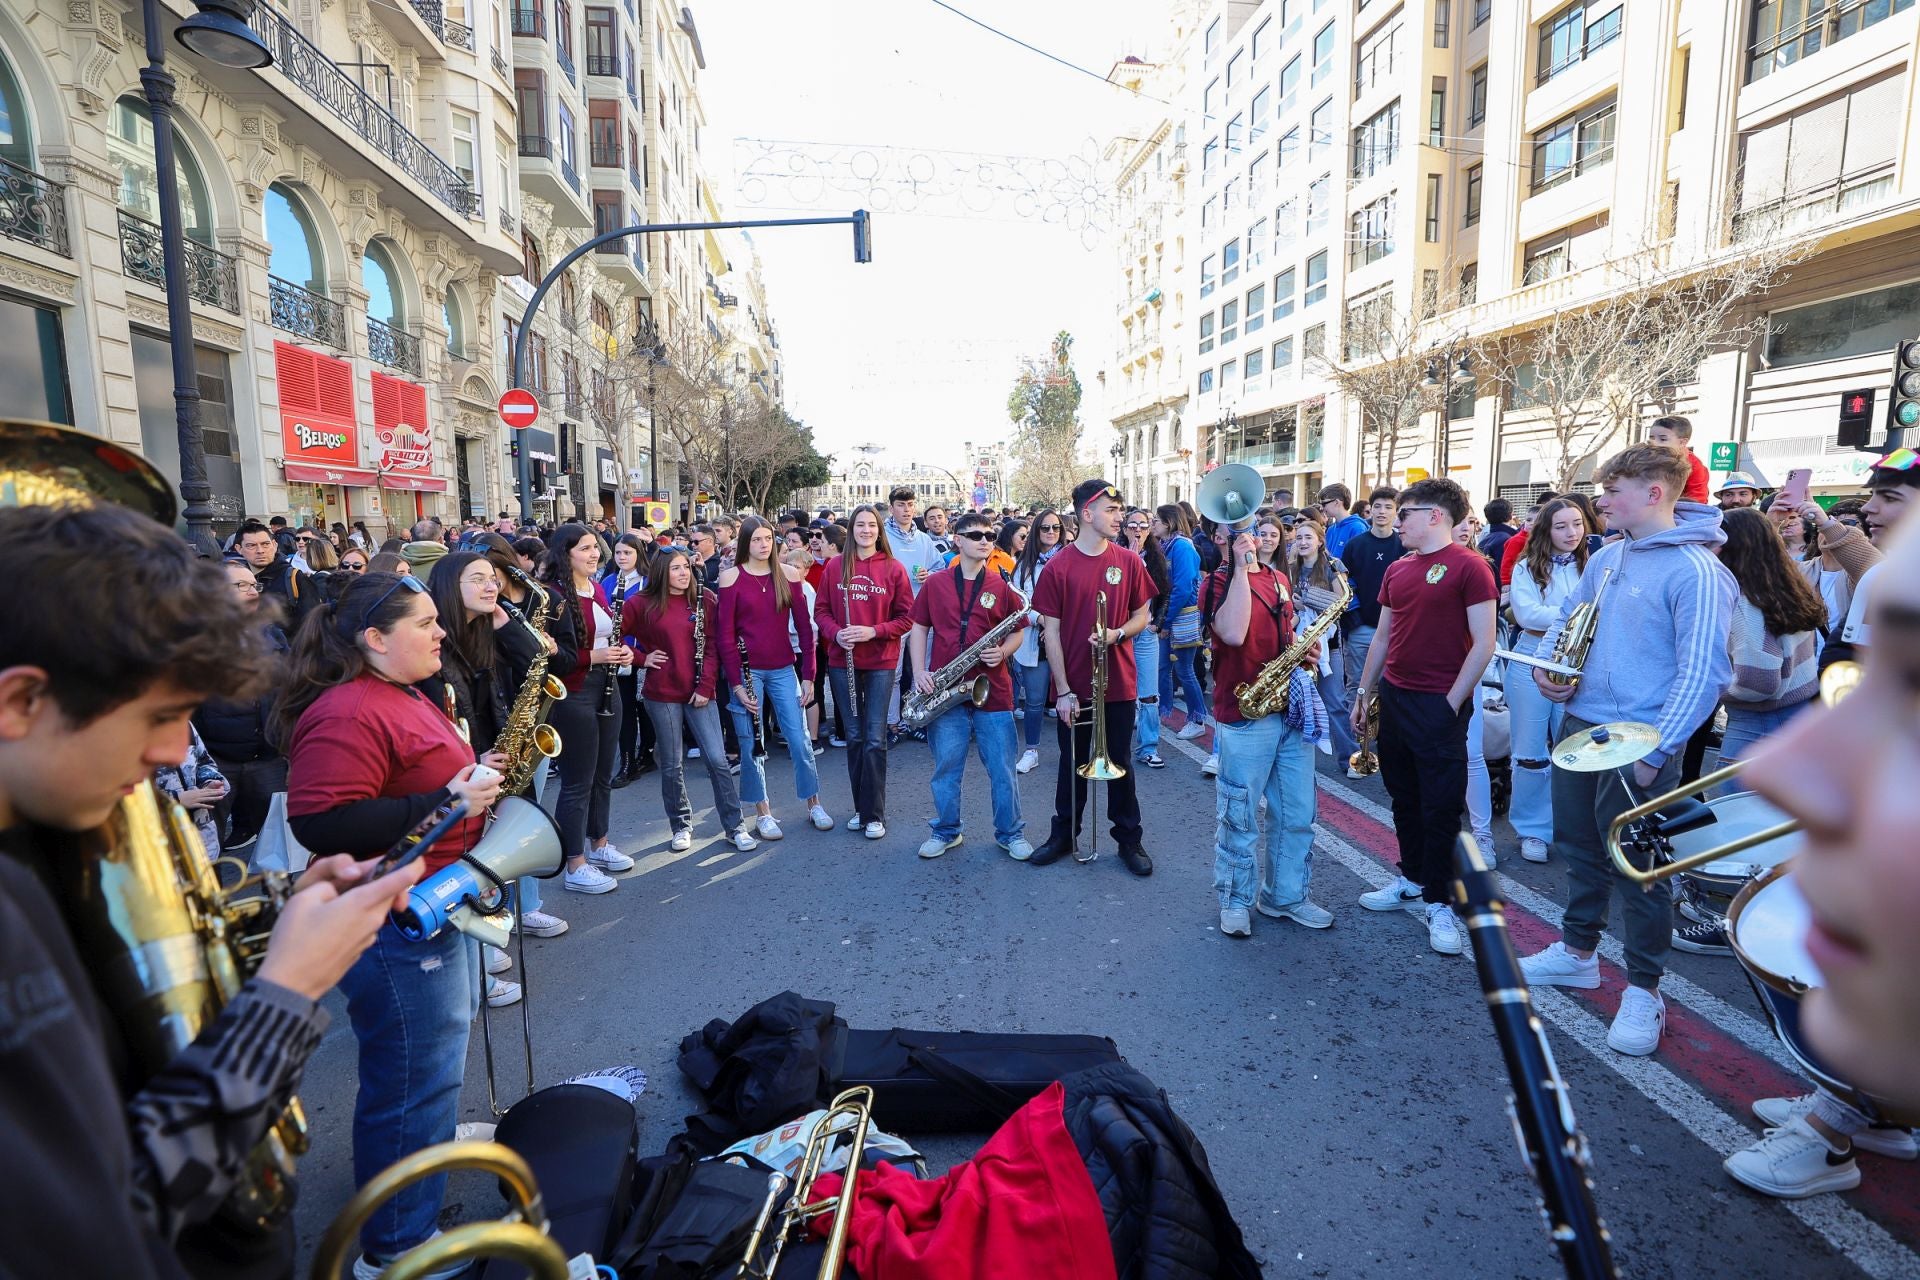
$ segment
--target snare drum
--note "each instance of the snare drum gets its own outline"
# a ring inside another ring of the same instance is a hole
[[[1774,1031],[1807,1075],[1818,1085],[1875,1120],[1911,1125],[1914,1117],[1893,1117],[1879,1100],[1866,1095],[1824,1066],[1805,1038],[1800,1025],[1801,1000],[1807,992],[1825,985],[1803,942],[1812,917],[1794,879],[1790,865],[1769,868],[1738,891],[1729,908],[1726,931],[1731,948],[1750,981]]]
[[[1797,832],[1679,873],[1709,900],[1706,905],[1724,915],[1732,899],[1757,875],[1777,866],[1797,852],[1802,838]],[[1688,857],[1787,821],[1789,816],[1755,792],[1743,792],[1706,801],[1716,820],[1696,829],[1670,838],[1675,858]]]

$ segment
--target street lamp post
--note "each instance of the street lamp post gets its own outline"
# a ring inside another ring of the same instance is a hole
[[[636,334],[636,345],[647,353],[648,365],[647,391],[649,420],[649,467],[648,471],[649,501],[659,501],[658,470],[658,445],[656,407],[656,372],[660,366],[668,364],[664,345],[650,314],[642,318]]]
[[[1430,358],[1420,385],[1423,390],[1437,394],[1438,406],[1436,425],[1436,457],[1433,475],[1445,476],[1448,470],[1448,456],[1450,452],[1450,397],[1457,388],[1473,384],[1475,379],[1471,364],[1471,354],[1449,345],[1446,349]]]

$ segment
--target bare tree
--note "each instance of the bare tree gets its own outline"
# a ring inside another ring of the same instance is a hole
[[[1012,451],[1014,467],[1011,483],[1016,499],[1032,506],[1066,505],[1076,484],[1096,474],[1098,469],[1080,460],[1079,449],[1082,426],[1078,413],[1083,391],[1072,364],[1073,336],[1063,330],[1054,336],[1047,358],[1025,360],[1010,390],[1007,405],[1010,420],[1017,425]]]
[[[740,406],[740,391],[733,383],[726,344],[699,327],[688,325],[660,340],[657,346],[643,344],[633,336],[617,340],[607,366],[609,417],[615,424],[638,423],[644,428],[647,413],[652,412],[661,452],[677,455],[690,492],[718,491],[725,472],[727,425]],[[615,453],[624,473],[623,455]]]

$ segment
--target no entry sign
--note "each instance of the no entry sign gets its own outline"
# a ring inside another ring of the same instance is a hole
[[[539,411],[539,400],[530,390],[515,388],[507,391],[501,398],[497,407],[498,416],[505,425],[515,430],[524,429],[533,425],[537,419]]]

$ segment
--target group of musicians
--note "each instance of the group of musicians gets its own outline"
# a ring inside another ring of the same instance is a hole
[[[353,1156],[360,1183],[402,1154],[451,1135],[468,1028],[483,989],[480,950],[459,934],[408,943],[386,919],[415,880],[471,843],[500,788],[485,749],[420,687],[444,667],[460,684],[458,703],[495,726],[508,689],[484,672],[496,601],[477,557],[450,560],[439,592],[406,575],[365,573],[304,625],[283,688],[281,731],[290,751],[289,810],[303,843],[324,849],[278,914],[264,963],[183,1054],[143,1074],[122,1011],[108,1009],[64,913],[63,888],[89,863],[84,842],[154,770],[184,757],[191,711],[205,698],[249,696],[269,669],[224,575],[151,518],[117,506],[0,509],[0,573],[16,605],[0,623],[0,1141],[21,1176],[0,1203],[6,1269],[26,1275],[286,1274],[292,1234],[223,1209],[322,1036],[321,995],[342,987],[361,1054]],[[955,522],[956,560],[903,597],[874,511],[809,611],[803,583],[775,558],[771,528],[749,519],[717,594],[704,588],[684,555],[668,550],[614,619],[595,607],[561,538],[547,578],[560,601],[558,669],[641,665],[676,849],[691,844],[691,814],[679,765],[682,732],[701,746],[726,834],[743,845],[777,834],[753,743],[779,722],[813,823],[827,828],[800,705],[811,697],[814,619],[843,652],[837,691],[879,723],[889,694],[887,653],[863,661],[859,646],[906,642],[919,694],[978,638],[1025,611],[977,514]],[[1920,1110],[1920,1003],[1910,977],[1920,966],[1920,815],[1909,783],[1920,758],[1920,521],[1884,549],[1860,695],[1799,720],[1753,768],[1751,783],[1804,824],[1808,843],[1799,865],[1827,985],[1807,1002],[1806,1029],[1832,1066],[1893,1109]],[[1061,752],[1052,828],[1038,849],[1025,842],[1013,772],[1010,658],[1020,627],[978,655],[989,693],[936,719],[932,858],[960,843],[959,794],[969,742],[989,774],[997,845],[1039,866],[1077,851],[1089,764],[1104,736],[1126,753],[1138,690],[1128,641],[1147,625],[1154,591],[1143,561],[1117,544],[1124,499],[1105,481],[1087,481],[1072,495],[1078,535],[1049,562],[1025,604],[1042,622]],[[1296,714],[1247,721],[1232,692],[1294,645],[1293,603],[1284,578],[1259,560],[1246,533],[1214,528],[1223,564],[1206,585],[1219,741],[1215,879],[1223,910],[1254,908],[1317,929],[1331,919],[1307,897],[1313,794],[1308,695]],[[1400,506],[1413,555],[1382,594],[1384,643],[1370,654],[1352,724],[1363,733],[1369,692],[1381,696],[1380,744],[1413,896],[1433,904],[1437,849],[1468,698],[1490,647],[1485,569],[1451,556],[1458,490],[1436,481]],[[1653,512],[1627,520],[1628,545],[1671,527],[1678,477],[1631,450],[1602,470],[1609,500]],[[441,1186],[432,1179],[388,1203],[363,1232],[362,1276],[434,1233]],[[471,816],[433,855],[367,883],[372,858],[449,798],[465,801]],[[1131,772],[1102,786],[1121,862],[1137,876],[1151,872]],[[594,779],[564,779],[573,857],[606,827]],[[850,758],[863,830],[884,819],[884,760]],[[743,756],[740,797],[724,764],[714,703],[724,675]],[[1606,915],[1604,888],[1586,918],[1569,911],[1564,966],[1580,965]],[[101,588],[102,562],[140,566],[137,600]],[[1606,823],[1605,806],[1589,798],[1566,821]],[[1267,805],[1266,867],[1256,872],[1259,799]],[[450,637],[449,610],[472,626]]]

